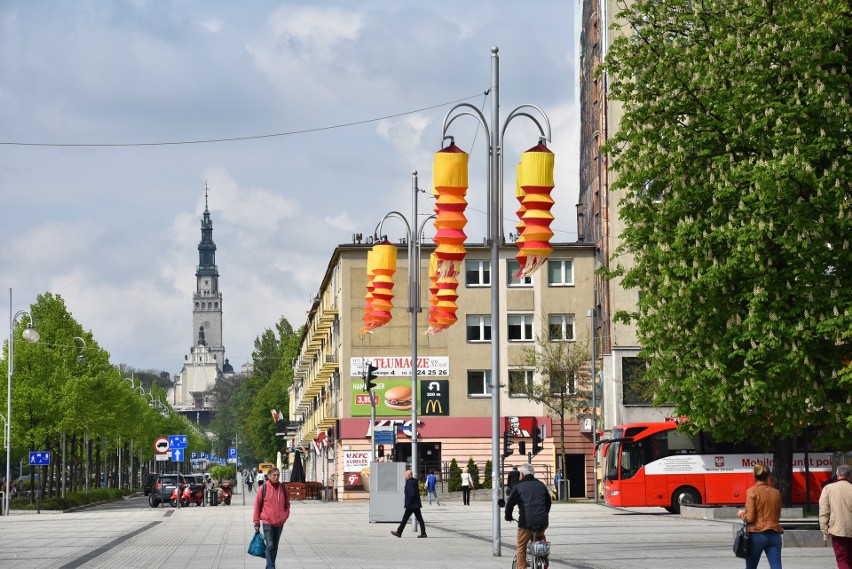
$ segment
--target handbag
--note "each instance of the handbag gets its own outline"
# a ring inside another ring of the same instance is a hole
[[[741,528],[736,533],[733,544],[733,551],[736,557],[745,559],[749,557],[750,553],[750,536],[747,530],[747,522],[743,522]]]
[[[263,535],[259,532],[255,532],[254,536],[251,541],[248,550],[248,554],[254,556],[262,558],[266,558],[266,546],[265,541]]]

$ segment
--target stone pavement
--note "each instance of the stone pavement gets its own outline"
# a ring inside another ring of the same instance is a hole
[[[0,568],[33,569],[117,568],[264,568],[264,561],[245,554],[253,532],[251,519],[253,494],[248,494],[245,507],[239,494],[231,506],[151,509],[141,495],[119,503],[71,513],[13,511],[11,516],[0,518]],[[389,533],[397,524],[369,523],[369,503],[308,501],[293,502],[293,511],[283,533],[277,564],[279,568],[470,568],[511,568],[516,525],[502,521],[502,557],[493,556],[491,505],[487,500],[477,500],[467,507],[454,500],[444,507],[423,505],[429,539],[418,539],[410,524],[400,540]],[[745,562],[734,557],[731,550],[733,524],[727,522],[685,519],[656,508],[621,510],[588,503],[554,504],[547,536],[552,545],[551,569],[709,569],[742,568]],[[831,547],[818,548],[785,548],[782,555],[785,569],[836,568]]]

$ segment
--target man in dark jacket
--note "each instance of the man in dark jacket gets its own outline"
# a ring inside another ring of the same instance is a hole
[[[509,493],[514,486],[520,479],[520,473],[516,465],[512,469],[507,476],[507,489]]]
[[[419,483],[413,476],[412,470],[405,470],[405,475],[406,481],[404,491],[404,500],[405,512],[401,522],[397,530],[390,533],[397,537],[401,537],[406,524],[413,513],[420,526],[421,532],[417,538],[427,538],[425,524],[421,512],[422,505],[420,498]]]
[[[534,477],[534,469],[532,465],[526,463],[519,466],[519,470],[522,476],[521,480],[513,485],[513,489],[508,498],[505,510],[505,521],[513,521],[512,514],[515,506],[518,505],[517,556],[517,569],[527,569],[526,556],[526,548],[530,539],[545,540],[545,530],[549,524],[549,513],[551,506],[551,497],[545,485]]]

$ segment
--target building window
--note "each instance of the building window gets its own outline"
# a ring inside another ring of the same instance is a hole
[[[508,316],[508,341],[533,341],[533,314],[513,314]]]
[[[556,396],[563,394],[573,395],[576,393],[577,381],[575,374],[566,372],[553,372],[550,377],[549,384],[551,395]]]
[[[468,386],[468,397],[474,397],[491,396],[491,370],[468,370],[467,374]]]
[[[573,314],[550,314],[548,317],[548,327],[549,339],[552,342],[567,341],[572,341],[575,339],[574,330],[575,319]]]
[[[491,342],[491,319],[490,315],[467,315],[466,320],[466,338],[468,342]]]
[[[526,397],[531,390],[533,385],[533,370],[525,370],[516,369],[512,370],[509,370],[509,397]]]
[[[622,372],[623,402],[624,405],[650,405],[653,401],[654,385],[644,378],[647,367],[645,360],[639,357],[624,357],[621,361]]]
[[[511,287],[528,287],[532,286],[532,280],[531,276],[521,277],[517,279],[512,276],[520,271],[520,262],[514,259],[507,260],[507,284]]]
[[[469,260],[465,262],[466,280],[466,286],[471,287],[481,287],[490,286],[490,261],[484,260]]]
[[[573,260],[567,259],[548,260],[548,286],[574,286],[573,264]]]

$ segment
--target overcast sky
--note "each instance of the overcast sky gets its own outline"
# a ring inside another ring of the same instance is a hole
[[[14,288],[13,311],[25,309],[47,290],[62,297],[71,313],[111,355],[111,362],[178,373],[193,341],[191,313],[206,182],[209,194],[224,310],[225,353],[236,369],[250,359],[254,339],[284,315],[296,328],[302,325],[336,244],[351,242],[353,232],[369,235],[384,214],[395,209],[411,216],[411,171],[419,171],[420,187],[431,193],[433,153],[441,147],[441,123],[455,100],[474,104],[490,119],[491,47],[500,48],[500,98],[502,118],[521,103],[539,105],[550,119],[556,156],[555,241],[576,241],[578,112],[573,3],[565,1],[321,1],[11,0],[0,3],[0,307],[8,315],[8,288]],[[458,145],[472,153],[467,238],[480,244],[485,233],[485,135],[465,116],[450,127]],[[514,170],[522,152],[537,143],[537,132],[529,121],[514,120],[506,132],[506,232],[514,227]],[[296,132],[307,132],[231,142],[131,146],[135,143],[169,143]],[[403,235],[402,224],[390,220],[384,229],[394,241]],[[419,201],[421,213],[431,213],[432,203],[425,195]]]

